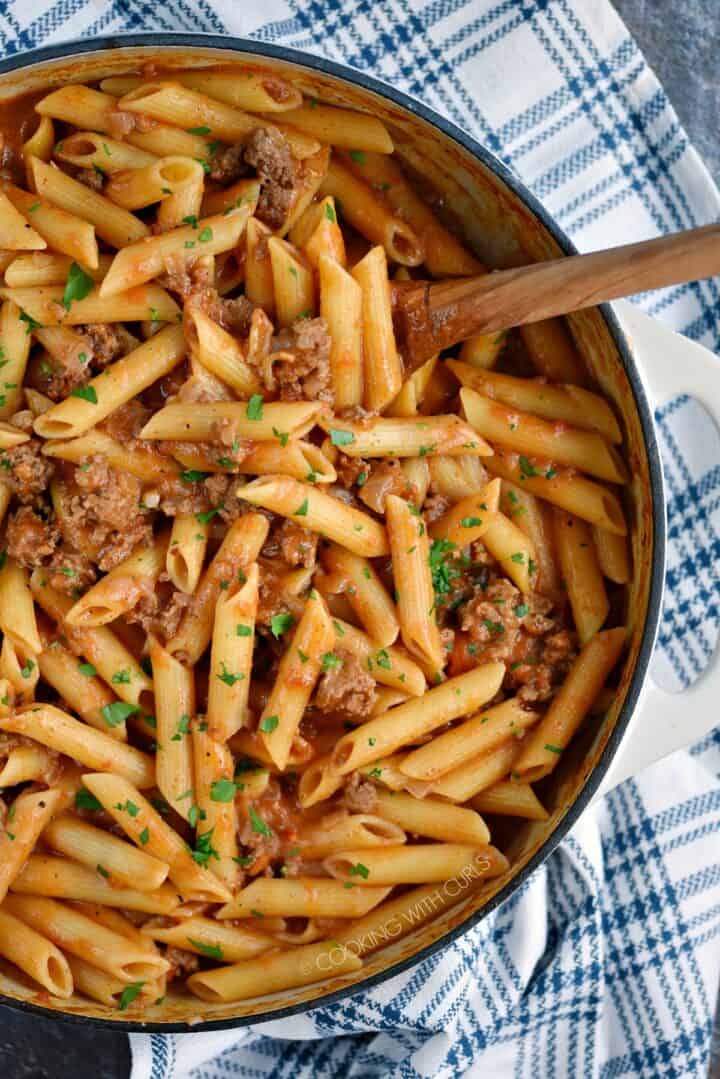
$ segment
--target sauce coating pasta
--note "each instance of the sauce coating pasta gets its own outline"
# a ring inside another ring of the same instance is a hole
[[[110,1009],[138,1011],[164,997],[166,985],[209,1002],[231,1002],[355,973],[391,921],[406,931],[449,903],[446,881],[456,896],[512,869],[494,833],[498,818],[542,819],[547,814],[532,784],[549,774],[612,678],[624,647],[624,589],[632,571],[619,492],[625,479],[619,426],[608,403],[595,392],[569,336],[557,321],[461,345],[411,372],[393,326],[393,279],[483,272],[483,266],[417,191],[380,119],[307,99],[281,77],[220,67],[202,79],[197,72],[112,77],[95,86],[70,85],[2,105],[0,188],[0,520],[0,955],[57,998],[83,994]]]

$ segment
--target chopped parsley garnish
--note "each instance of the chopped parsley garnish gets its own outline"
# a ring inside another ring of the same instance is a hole
[[[129,667],[114,673],[111,678],[111,684],[130,684],[131,678]]]
[[[272,429],[273,433],[279,440],[282,447],[284,447],[287,445],[289,438],[289,434],[286,432],[280,432],[277,428],[273,427]]]
[[[141,844],[145,845],[149,842],[150,836],[149,828],[145,827],[141,832],[138,837]]]
[[[365,156],[362,150],[350,150],[349,153],[350,158],[355,162],[362,165],[365,163]]]
[[[482,518],[476,517],[471,517],[462,518],[460,523],[463,528],[470,528],[477,527],[483,524]]]
[[[35,329],[42,328],[42,324],[33,319],[29,314],[22,310],[20,311],[19,320],[26,323],[26,335],[30,335]]]
[[[332,223],[336,223],[336,217],[335,212],[331,204],[328,202],[325,206],[325,215],[328,220]]]
[[[28,659],[23,667],[20,672],[23,678],[28,679],[30,676],[36,665],[33,660]]]
[[[429,562],[434,590],[437,597],[449,594],[452,590],[452,582],[462,575],[450,554],[458,548],[456,544],[445,539],[434,539],[431,544],[429,555]]]
[[[93,404],[97,404],[98,402],[97,394],[95,388],[91,385],[86,385],[72,389],[70,395],[87,401]]]
[[[97,675],[97,670],[92,664],[88,663],[80,663],[78,667],[79,672],[89,678],[93,677]]]
[[[79,809],[84,809],[94,811],[101,811],[103,807],[97,798],[84,788],[80,788],[75,794],[75,807]]]
[[[113,728],[120,725],[130,716],[139,712],[139,708],[137,705],[123,701],[117,701],[110,704],[104,705],[100,711],[103,718],[109,727]]]
[[[198,219],[196,215],[188,215],[182,218],[182,223],[188,224],[193,228],[198,228]]]
[[[180,717],[176,731],[171,737],[171,741],[181,741],[183,735],[187,734],[189,730],[190,716],[185,714]]]
[[[363,864],[359,862],[349,868],[349,876],[359,876],[366,880],[368,879],[370,872],[368,868]]]
[[[72,302],[78,300],[83,300],[90,292],[94,285],[93,279],[73,260],[69,269],[68,276],[62,300],[62,304],[66,311],[69,311]]]
[[[210,242],[213,238],[213,232],[211,228],[206,226],[200,231],[199,236],[199,241],[203,243]]]
[[[243,673],[233,673],[227,669],[224,660],[221,664],[222,671],[218,676],[219,680],[229,686],[234,686],[238,681],[242,681],[245,676]]]
[[[133,1003],[140,994],[145,983],[142,981],[133,983],[126,986],[122,991],[118,1005],[118,1009],[122,1011],[127,1009],[129,1005]]]
[[[558,755],[562,753],[563,751],[561,747],[556,746],[552,744],[545,744],[544,749]]]
[[[330,428],[330,441],[332,445],[341,447],[352,444],[355,440],[355,434],[351,431]]]
[[[181,483],[188,484],[197,482],[201,482],[207,478],[211,473],[197,470],[189,469],[181,472],[180,476]]]
[[[333,652],[328,652],[323,655],[321,663],[323,673],[331,670],[339,668],[343,666],[343,659]]]
[[[211,128],[205,125],[200,126],[187,129],[187,133],[194,135],[207,135],[211,133]]]
[[[520,564],[524,564],[525,556],[523,552],[515,552],[510,555],[510,559],[513,563]]]
[[[253,807],[249,805],[249,814],[252,831],[265,837],[272,837],[272,831],[262,819],[255,811]]]
[[[376,662],[378,667],[385,669],[390,670],[392,666],[389,654],[386,649],[381,649],[376,656]]]
[[[197,836],[195,849],[191,852],[193,858],[196,863],[202,866],[206,866],[212,857],[219,860],[219,855],[216,849],[212,845],[212,837],[214,829],[210,829],[208,832]]]
[[[262,419],[263,409],[263,397],[259,394],[253,394],[248,401],[246,408],[246,418],[252,421],[257,421]]]
[[[305,498],[301,505],[294,511],[294,515],[299,516],[307,516],[309,505],[308,499]]]
[[[236,635],[240,637],[248,637],[252,636],[252,629],[250,626],[242,624],[236,624]]]
[[[207,511],[203,511],[195,514],[196,520],[202,524],[208,524],[212,518],[224,508],[224,503],[220,503],[218,506],[214,507]]]
[[[236,786],[233,780],[227,778],[223,778],[213,782],[210,789],[210,797],[213,802],[226,803],[232,802],[235,796]]]
[[[519,465],[522,478],[529,478],[541,475],[536,468],[531,464],[527,457],[521,455],[519,458]]]
[[[517,605],[514,609],[514,613],[516,617],[521,618],[525,616],[529,613],[529,606],[524,603]]]
[[[288,613],[283,613],[271,616],[270,625],[271,631],[274,637],[278,639],[294,625],[294,617]]]
[[[113,808],[119,811],[129,813],[127,814],[133,818],[138,816],[140,811],[137,805],[128,800],[124,803],[116,803]]]
[[[98,864],[96,866],[96,870],[103,878],[108,879],[110,874],[108,872],[102,865]]]
[[[264,733],[271,733],[276,730],[279,724],[279,718],[276,714],[262,719],[259,724],[259,730]]]
[[[203,954],[210,958],[222,961],[224,957],[221,946],[217,944],[209,945],[189,937],[187,939],[189,944]]]

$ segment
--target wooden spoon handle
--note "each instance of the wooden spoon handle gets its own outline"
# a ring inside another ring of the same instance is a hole
[[[643,291],[707,277],[720,273],[720,224],[714,224],[647,241],[592,253],[562,258],[480,276],[443,281],[396,283],[393,287],[399,329],[404,335],[404,349],[412,368],[436,352],[475,334],[487,333],[537,321]]]

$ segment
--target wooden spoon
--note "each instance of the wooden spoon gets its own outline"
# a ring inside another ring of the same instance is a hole
[[[473,335],[493,332],[567,313],[638,292],[705,278],[720,273],[720,223],[645,241],[592,253],[566,257],[469,278],[458,278],[435,282],[417,281],[392,283],[396,326],[407,365],[412,370],[432,355]]]

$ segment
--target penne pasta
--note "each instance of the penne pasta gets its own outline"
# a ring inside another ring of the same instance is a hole
[[[114,203],[127,210],[141,209],[164,200],[189,187],[199,188],[202,193],[204,174],[202,166],[199,162],[189,158],[178,156],[170,156],[152,160],[142,166],[132,166],[112,175],[104,189],[104,195]]]
[[[187,594],[194,593],[202,572],[210,529],[209,523],[202,514],[184,513],[175,516],[166,555],[165,571],[172,582],[179,590]]]
[[[461,548],[483,537],[494,521],[498,510],[500,491],[500,482],[495,478],[474,493],[461,499],[444,515],[430,525],[429,532],[433,539],[440,538]]]
[[[23,392],[22,387],[30,351],[31,340],[26,331],[27,327],[20,319],[20,309],[11,300],[6,300],[0,308],[0,357],[3,361],[0,401],[0,420],[7,420],[22,407]]]
[[[277,768],[282,771],[286,768],[292,743],[321,671],[327,669],[330,656],[335,663],[337,657],[331,651],[335,635],[327,607],[323,599],[316,593],[311,592],[296,630],[278,668],[274,686],[269,696],[258,725],[259,737]]]
[[[149,923],[141,930],[147,937],[201,955],[213,957],[221,961],[233,962],[254,957],[277,947],[275,938],[264,932],[238,925],[230,925],[223,921],[197,915],[163,927]]]
[[[401,774],[413,779],[432,781],[437,777],[452,770],[471,758],[494,749],[511,737],[519,737],[539,720],[539,713],[524,709],[517,698],[511,698],[486,710],[445,733],[438,735],[423,746],[408,753],[399,764]]]
[[[248,399],[262,388],[257,376],[247,364],[240,346],[236,339],[199,309],[190,307],[188,311],[188,316],[197,335],[197,344],[194,353],[201,364],[220,379],[242,398]]]
[[[419,196],[408,182],[395,160],[389,156],[390,150],[382,150],[378,147],[366,147],[358,145],[356,149],[372,151],[342,155],[342,162],[373,188],[382,192],[383,199],[397,216],[408,223],[417,236],[424,252],[424,262],[430,274],[437,277],[477,275],[485,271],[483,264],[464,248],[452,233],[444,227],[434,212]]]
[[[83,628],[104,625],[115,620],[134,607],[139,597],[152,591],[159,576],[165,567],[168,535],[163,533],[151,546],[139,548],[95,584],[70,608],[65,617],[69,625]]]
[[[352,507],[311,485],[300,483],[288,477],[270,476],[252,482],[240,488],[241,497],[252,504],[271,510],[290,519],[301,518],[302,525],[337,543],[358,555],[366,557],[378,557],[389,552],[385,529],[366,513]]]
[[[230,421],[237,437],[250,439],[254,441],[270,441],[278,438],[277,432],[294,437],[302,437],[314,426],[322,410],[322,404],[310,402],[273,402],[265,404],[256,398],[247,402],[225,401],[188,405],[171,403],[156,413],[140,433],[140,438],[153,440],[162,439],[180,439],[188,441],[203,441],[212,436],[215,424],[224,420]]]
[[[627,528],[620,503],[616,495],[606,487],[588,479],[569,469],[540,471],[534,464],[511,452],[497,450],[485,463],[488,471],[546,501],[594,525],[601,527],[614,534],[623,536],[627,534]]]
[[[186,793],[194,788],[193,758],[189,730],[190,719],[195,713],[195,688],[193,671],[183,665],[153,638],[150,641],[149,653],[152,666],[155,695],[155,713],[157,737],[157,749],[155,757],[156,782],[159,790],[173,810],[187,820],[193,803]]]
[[[469,714],[494,696],[502,681],[505,671],[502,663],[487,663],[467,673],[451,679],[427,691],[420,700],[412,700],[368,721],[360,727],[345,735],[338,741],[332,754],[331,767],[342,776],[357,768],[380,759],[401,747],[410,744],[439,727],[460,716]]]
[[[50,822],[43,831],[43,839],[53,849],[80,863],[95,869],[102,877],[122,886],[149,892],[155,892],[168,876],[168,865],[138,850],[115,836],[84,821],[68,816],[61,816]]]
[[[6,197],[19,212],[32,220],[33,228],[53,251],[62,253],[91,270],[96,269],[99,264],[98,245],[93,224],[79,216],[55,205],[49,200],[22,190],[6,180],[1,180],[0,188]]]
[[[394,335],[386,255],[383,246],[376,246],[352,269],[352,276],[361,288],[362,300],[362,322],[365,384],[364,403],[369,410],[381,412],[394,400],[400,391],[403,377],[403,365],[397,350]]]
[[[484,821],[474,810],[455,806],[430,798],[418,798],[400,791],[388,791],[376,790],[373,810],[381,817],[401,827],[404,831],[438,840],[442,842],[484,846],[490,842],[490,833]]]
[[[0,912],[0,955],[15,965],[53,996],[65,999],[72,996],[74,985],[73,975],[67,960],[61,951],[43,935],[12,914],[9,909],[3,908]]]
[[[483,533],[483,544],[494,558],[500,563],[506,573],[523,593],[529,593],[534,586],[534,580],[537,573],[536,551],[530,538],[511,520],[498,511],[494,515],[492,521]]]
[[[16,711],[13,715],[0,718],[0,729],[32,738],[41,744],[57,751],[65,753],[89,768],[112,771],[143,788],[151,787],[155,780],[153,759],[139,750],[80,722],[53,705],[32,705],[24,711]],[[112,725],[117,714],[125,716],[128,709],[117,709],[109,714],[108,725]]]
[[[232,965],[194,974],[187,981],[188,988],[197,996],[208,1002],[224,1002],[240,1000],[313,983],[330,976],[334,978],[346,973],[357,971],[362,965],[360,960],[349,952],[344,951],[334,942],[323,941],[287,951],[281,951],[255,959],[251,959]]]
[[[419,662],[422,667],[435,675],[441,672],[446,658],[441,639],[435,611],[435,596],[432,578],[429,541],[426,527],[420,515],[406,502],[394,494],[386,497],[386,520],[393,566],[393,574],[397,599],[397,610],[402,640],[408,650]]]
[[[80,168],[98,169],[105,175],[113,176],[131,169],[140,169],[153,164],[157,159],[154,155],[102,133],[90,131],[79,131],[65,137],[55,148],[54,156]]]
[[[551,772],[557,764],[560,756],[592,705],[610,672],[617,662],[625,644],[626,630],[622,627],[599,632],[585,644],[545,715],[528,741],[513,768],[518,779],[533,783]]]
[[[363,400],[364,369],[363,348],[363,293],[360,285],[335,259],[324,254],[319,257],[318,266],[320,289],[320,312],[328,328],[331,340],[330,355],[331,382],[336,410],[360,405]]]
[[[233,901],[222,908],[218,913],[220,918],[240,918],[252,916],[252,911],[258,911],[263,917],[284,916],[293,917],[346,918],[362,916],[384,899],[388,894],[387,887],[375,887],[350,890],[350,894],[341,882],[325,878],[309,878],[275,879],[260,878],[253,881],[239,892]]]
[[[450,360],[446,364],[463,385],[493,400],[498,401],[512,409],[517,409],[551,421],[556,421],[584,430],[594,432],[611,443],[618,443],[623,440],[620,428],[610,406],[605,399],[576,385],[557,385],[482,369],[469,363]]]
[[[627,473],[617,450],[593,431],[585,431],[550,422],[502,405],[466,387],[460,393],[463,409],[470,425],[492,443],[497,443],[514,451],[569,466],[614,483],[627,482]]]
[[[180,906],[180,897],[172,886],[166,883],[150,892],[132,888],[122,888],[109,882],[96,869],[62,858],[45,854],[33,854],[27,861],[12,885],[12,893],[87,902],[145,914],[170,915]]]
[[[59,947],[126,983],[159,977],[169,970],[169,963],[161,957],[132,946],[127,939],[108,929],[72,908],[53,899],[26,895],[12,895],[5,900],[5,906],[12,915],[37,932],[46,936]]]
[[[8,814],[4,829],[0,835],[0,904],[4,901],[10,888],[34,849],[39,837],[59,807],[62,794],[56,789],[37,792],[24,791],[15,798],[8,810]]]
[[[237,840],[238,822],[235,804],[234,763],[231,753],[225,744],[214,740],[208,732],[198,722],[193,726],[192,736],[196,803],[204,834],[210,835],[215,856],[208,861],[208,869],[234,894],[240,880],[239,851]]]
[[[13,300],[30,319],[40,327],[69,326],[122,321],[137,321],[155,315],[154,321],[175,321],[180,310],[167,292],[157,285],[133,287],[124,293],[107,298],[101,297],[97,288],[93,288],[83,300],[73,300],[68,310],[62,306],[64,291],[63,286],[49,286],[34,288],[0,288],[0,297]]]
[[[362,558],[336,544],[332,544],[323,551],[323,563],[328,572],[336,574],[343,582],[344,592],[358,619],[370,638],[383,648],[392,645],[397,638],[400,628],[395,606],[382,582],[367,559]]]
[[[249,214],[248,207],[242,206],[227,213],[207,217],[191,224],[184,225],[154,237],[128,243],[115,257],[100,287],[99,297],[106,299],[126,292],[144,284],[164,271],[168,260],[175,258],[186,259],[215,254],[230,250],[236,247],[244,231]]]
[[[167,644],[167,650],[190,665],[194,665],[210,643],[214,621],[214,610],[224,582],[229,586],[230,580],[242,581],[248,567],[256,561],[268,533],[268,523],[266,518],[258,514],[249,513],[241,517],[231,526],[214,558],[207,568],[196,590],[193,605],[183,618],[176,634]]]
[[[547,820],[549,815],[540,802],[530,784],[512,781],[501,781],[483,791],[472,800],[473,807],[479,812],[485,814],[495,814],[499,816],[515,816],[533,820]]]
[[[565,583],[576,629],[581,645],[590,640],[603,625],[608,615],[610,607],[596,550],[591,529],[587,523],[555,508],[554,515],[555,540],[561,572]]]
[[[558,318],[550,318],[519,327],[523,343],[538,373],[555,382],[573,384],[583,386],[586,380],[580,360],[562,319]]]
[[[37,158],[30,158],[30,164],[37,195],[63,210],[80,217],[93,225],[98,236],[114,247],[123,248],[147,236],[149,231],[146,225],[138,218],[116,205],[108,199]]]
[[[416,844],[397,847],[380,847],[369,850],[352,850],[326,857],[323,865],[336,880],[353,882],[358,885],[360,891],[379,885],[414,884],[430,881],[444,881],[455,878],[470,879],[500,876],[508,867],[509,863],[502,853],[494,847],[484,844],[435,843],[431,844]]]
[[[271,236],[266,241],[267,252],[271,272],[273,301],[277,321],[280,327],[289,327],[299,319],[312,317],[315,312],[316,301],[314,280],[311,268],[300,252],[287,242],[275,236]]]
[[[475,431],[456,416],[448,415],[411,418],[391,418],[381,417],[360,423],[322,417],[318,420],[329,433],[334,444],[342,447],[343,452],[352,457],[432,457],[436,455],[466,455],[487,456],[492,452],[490,447]]]
[[[37,418],[34,425],[36,432],[44,438],[66,438],[84,434],[114,411],[171,370],[181,361],[185,353],[185,342],[180,326],[168,326],[106,369],[83,387],[83,393],[70,396]]]
[[[231,894],[222,882],[196,860],[180,837],[133,785],[120,776],[96,773],[83,775],[83,782],[130,839],[148,854],[169,865],[169,877],[186,901],[209,902],[227,902]]]
[[[370,186],[361,180],[344,164],[334,155],[319,190],[322,196],[332,196],[342,208],[342,217],[373,244],[383,245],[389,259],[403,266],[418,266],[424,261],[425,251],[419,238],[411,227],[389,209]]]
[[[236,731],[248,724],[248,698],[255,639],[255,626],[258,603],[259,573],[257,564],[252,564],[246,572],[246,579],[235,593],[223,592],[218,598],[215,611],[211,650],[207,713],[208,730],[212,738],[224,744]]]

